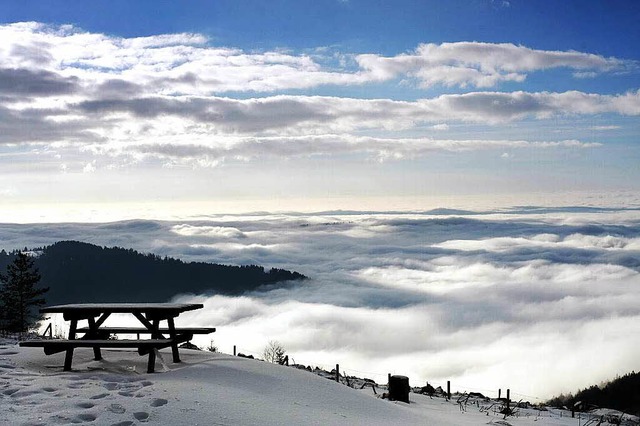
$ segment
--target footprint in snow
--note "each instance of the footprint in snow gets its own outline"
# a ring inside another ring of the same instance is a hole
[[[126,409],[120,404],[115,403],[108,405],[107,410],[109,411],[116,414],[121,414],[125,413]]]
[[[151,407],[159,407],[167,404],[168,402],[168,400],[161,398],[157,398],[153,400],[152,400],[150,404]]]
[[[66,386],[70,389],[82,389],[86,387],[86,383],[84,382],[77,382],[75,383],[71,383]]]
[[[147,421],[149,417],[149,413],[145,412],[136,412],[132,414],[136,420],[143,422]]]
[[[76,415],[72,421],[74,423],[79,422],[77,421],[84,422],[92,422],[96,420],[97,416],[93,414],[89,413],[83,413]]]
[[[107,393],[100,393],[102,394],[98,394],[91,397],[89,398],[93,400],[105,398],[106,397],[110,395]]]
[[[96,405],[90,402],[82,402],[75,405],[77,406],[77,407],[85,409],[93,408]]]
[[[116,423],[115,423],[110,426],[130,426],[134,424],[134,422],[132,421],[124,421]]]

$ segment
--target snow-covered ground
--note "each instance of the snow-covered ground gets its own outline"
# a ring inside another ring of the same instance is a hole
[[[411,404],[380,399],[381,388],[375,396],[371,387],[357,390],[303,370],[218,353],[181,349],[182,364],[170,363],[170,351],[162,351],[157,373],[145,374],[147,357],[138,356],[134,350],[103,350],[104,360],[94,362],[91,349],[76,349],[72,372],[62,372],[64,354],[45,356],[41,348],[21,348],[12,340],[0,340],[0,425],[49,425],[83,423],[124,426],[147,422],[155,424],[180,425],[415,425],[585,425],[585,418],[571,418],[569,412],[558,410],[519,409],[518,415],[503,419],[491,401],[470,399],[465,406],[459,405],[455,397],[450,400],[410,393]]]

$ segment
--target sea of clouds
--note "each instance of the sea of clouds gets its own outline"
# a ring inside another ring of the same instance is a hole
[[[332,368],[339,362],[342,372],[385,382],[387,373],[408,375],[414,387],[429,382],[441,386],[451,379],[453,390],[480,391],[492,396],[500,389],[510,388],[515,397],[532,400],[583,387],[638,369],[640,324],[640,209],[522,207],[489,211],[436,210],[422,213],[341,211],[310,214],[213,215],[195,220],[135,220],[97,224],[68,223],[48,224],[0,224],[0,237],[4,249],[44,246],[66,238],[109,246],[121,246],[187,260],[234,264],[256,264],[299,271],[310,279],[234,297],[215,295],[178,295],[175,300],[204,302],[206,309],[182,315],[178,320],[183,325],[217,326],[214,342],[222,352],[238,351],[259,356],[269,339],[281,342],[294,362]],[[204,347],[210,343],[208,336],[194,342]]]

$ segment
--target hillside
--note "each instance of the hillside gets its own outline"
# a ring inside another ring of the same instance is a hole
[[[0,371],[6,380],[0,383],[0,405],[8,408],[0,411],[0,424],[60,424],[87,423],[105,425],[130,425],[142,423],[169,425],[284,425],[361,426],[414,425],[462,426],[491,425],[514,426],[575,426],[579,424],[608,424],[600,422],[601,416],[579,416],[573,419],[567,410],[518,408],[517,415],[506,418],[499,411],[501,404],[494,400],[456,395],[451,400],[410,393],[410,404],[378,398],[387,389],[380,385],[375,395],[371,387],[354,389],[303,370],[219,353],[181,349],[182,363],[170,363],[171,349],[161,349],[161,355],[167,362],[155,374],[145,374],[146,357],[140,357],[135,350],[107,350],[103,360],[95,361],[91,349],[81,347],[74,355],[74,372],[61,372],[64,353],[46,356],[40,348],[20,348],[14,342],[0,339]],[[623,425],[637,425],[637,419],[629,419]]]
[[[34,250],[38,255],[35,263],[41,274],[41,286],[51,288],[46,295],[47,304],[86,302],[164,302],[181,293],[238,295],[268,285],[275,285],[285,281],[305,279],[305,275],[280,269],[265,270],[261,265],[233,266],[199,262],[186,262],[176,259],[141,253],[134,250],[116,247],[108,248],[75,241],[62,241],[49,246]],[[0,271],[5,271],[8,264],[13,260],[14,254],[2,250],[0,254]]]
[[[583,409],[591,409],[597,407],[605,407],[614,409],[636,415],[640,415],[640,373],[632,372],[607,383],[597,386],[595,385],[579,391],[574,395],[561,395],[550,400],[549,405],[571,407],[577,404]]]

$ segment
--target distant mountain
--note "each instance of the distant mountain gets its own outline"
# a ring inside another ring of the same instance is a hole
[[[569,408],[577,404],[586,410],[597,407],[615,409],[630,414],[640,416],[640,373],[633,372],[599,386],[594,385],[586,389],[578,391],[575,395],[561,395],[548,401],[549,405],[561,407],[565,406]]]
[[[164,302],[181,293],[238,295],[265,286],[272,286],[287,281],[305,279],[305,275],[281,269],[272,269],[266,272],[263,267],[254,265],[242,266],[233,266],[199,262],[188,262],[152,254],[143,254],[134,250],[116,247],[108,248],[76,241],[61,241],[50,246],[32,250],[37,256],[35,263],[42,277],[40,285],[51,289],[45,295],[47,304],[90,302]],[[3,249],[0,253],[0,273],[4,273],[8,264],[13,261],[15,253],[6,253]]]

